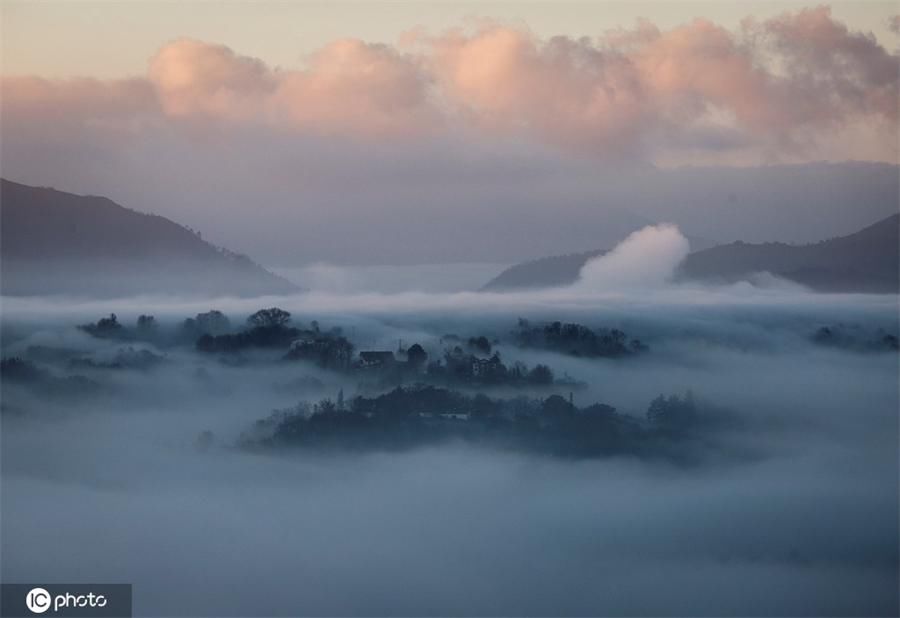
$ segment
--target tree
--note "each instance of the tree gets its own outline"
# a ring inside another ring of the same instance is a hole
[[[229,331],[231,326],[228,317],[224,315],[221,311],[215,310],[211,310],[204,313],[198,313],[194,319],[197,329],[200,333],[216,335]]]
[[[572,414],[575,410],[574,406],[568,401],[560,395],[554,394],[544,400],[541,405],[541,409],[543,414],[550,417],[558,417]]]
[[[669,429],[682,429],[688,427],[697,420],[697,405],[693,394],[689,389],[683,398],[675,394],[668,397],[660,395],[653,400],[647,410],[647,418],[654,425]]]
[[[486,355],[490,355],[492,350],[491,344],[487,338],[483,336],[469,338],[468,343],[469,348]]]
[[[510,377],[514,380],[525,379],[529,372],[527,365],[520,361],[515,361],[512,366],[509,370]]]
[[[35,381],[45,376],[44,373],[32,363],[17,357],[1,359],[0,364],[0,375],[4,380],[24,382]]]
[[[96,337],[105,338],[111,338],[120,337],[124,334],[124,330],[122,326],[118,321],[116,314],[112,313],[108,318],[101,318],[95,323],[79,326],[79,328]]]
[[[424,366],[428,358],[428,354],[420,344],[416,343],[411,346],[407,351],[407,362],[412,366],[417,368]]]
[[[527,378],[529,383],[540,385],[548,385],[553,383],[554,377],[552,370],[546,365],[538,364],[528,372]]]
[[[313,412],[315,414],[329,414],[334,412],[338,410],[338,408],[334,402],[331,399],[327,398],[320,401],[314,405]]]
[[[616,411],[616,409],[609,405],[601,403],[595,403],[583,408],[583,415],[597,419],[608,419],[612,418]]]
[[[313,338],[301,338],[292,342],[285,358],[289,360],[305,360],[312,361],[323,368],[345,370],[349,368],[352,360],[353,352],[353,345],[345,338],[341,336],[334,336],[327,334],[320,334]],[[289,329],[281,332],[290,333]]]
[[[136,325],[138,331],[142,334],[153,334],[158,327],[155,317],[151,315],[143,315],[143,314],[138,317]]]
[[[208,334],[202,334],[196,342],[196,347],[199,351],[208,353],[217,351],[217,340],[215,336]]]
[[[276,307],[264,309],[258,311],[249,317],[247,321],[249,325],[255,328],[266,328],[279,329],[284,327],[291,321],[291,314],[288,312]]]
[[[650,422],[656,424],[661,424],[665,419],[668,408],[668,404],[665,395],[659,395],[651,401],[647,411],[647,417]]]

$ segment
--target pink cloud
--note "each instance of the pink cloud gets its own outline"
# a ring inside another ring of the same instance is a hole
[[[434,124],[438,118],[431,110],[427,95],[427,77],[420,72],[416,64],[389,46],[370,44],[354,39],[337,40],[310,56],[305,69],[272,71],[260,60],[236,54],[226,47],[185,39],[165,45],[150,62],[149,79],[155,85],[164,113],[173,118],[271,124],[301,131],[334,135],[369,136],[401,135],[419,132]]]
[[[762,23],[747,20],[736,34],[702,18],[664,32],[645,21],[632,30],[615,30],[595,40],[556,37],[543,42],[527,32],[494,25],[467,34],[456,30],[424,41],[424,56],[446,95],[465,116],[487,128],[528,133],[546,141],[600,153],[615,153],[653,144],[654,140],[696,141],[697,136],[724,131],[743,134],[746,140],[760,146],[798,147],[811,131],[826,130],[864,118],[896,125],[899,58],[889,53],[869,35],[850,32],[844,25],[833,20],[827,7],[786,14]]]
[[[586,41],[557,36],[545,42],[526,32],[492,25],[470,36],[458,31],[426,41],[425,61],[435,76],[445,98],[454,104],[461,116],[488,130],[531,133],[554,143],[590,149],[599,144],[622,148],[630,148],[643,121],[647,118],[648,104],[642,84],[636,78],[628,60],[615,53],[601,51]]]
[[[310,56],[299,70],[272,69],[260,60],[238,54],[225,46],[184,39],[167,44],[151,59],[146,78],[107,81],[91,80],[52,81],[33,78],[4,78],[4,117],[45,132],[56,123],[70,130],[133,126],[137,120],[226,131],[233,126],[264,126],[278,131],[367,139],[402,138],[463,129],[490,135],[512,135],[595,156],[653,158],[671,150],[754,152],[761,156],[806,153],[834,158],[840,141],[853,142],[856,157],[862,140],[850,134],[866,134],[875,156],[896,159],[899,57],[885,49],[871,34],[850,31],[823,7],[788,13],[766,21],[745,20],[736,32],[701,19],[664,31],[644,20],[632,28],[607,32],[595,39],[559,37],[544,40],[527,31],[484,22],[474,30],[454,30],[432,36],[415,33],[403,49],[351,39],[335,41]]]
[[[415,134],[432,129],[440,117],[428,99],[428,78],[411,59],[404,57],[391,47],[368,43],[355,39],[346,39],[331,43],[312,56],[306,70],[285,72],[279,75],[279,85],[272,102],[280,117],[296,128],[329,134],[358,135],[366,137]]]
[[[238,55],[226,47],[183,38],[164,46],[150,61],[148,76],[156,89],[163,109],[167,115],[175,117],[206,116],[230,119],[245,119],[264,112],[266,99],[277,86],[276,80],[266,65],[258,59]]]
[[[840,120],[849,115],[871,113],[896,121],[898,114],[898,78],[900,71],[898,57],[887,52],[871,34],[850,32],[845,25],[834,20],[826,6],[781,16],[756,27],[768,40],[772,48],[784,62],[786,74],[779,82],[779,86],[791,95],[786,104],[795,103],[808,117],[796,116],[791,120],[799,121],[824,119]]]

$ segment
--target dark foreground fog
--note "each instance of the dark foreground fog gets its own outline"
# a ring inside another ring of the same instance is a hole
[[[3,313],[2,488],[2,579],[8,581],[133,583],[136,615],[889,615],[898,611],[898,373],[896,296],[815,295],[775,285],[766,290],[740,286],[724,289],[658,288],[604,295],[578,289],[529,294],[309,294],[292,297],[197,302],[154,298],[96,302],[5,299]],[[501,410],[418,410],[394,424],[355,411],[361,402],[419,382],[470,398],[485,395]],[[347,363],[294,353],[277,342],[258,346],[246,317],[272,305],[292,313],[288,327],[347,340],[354,348]],[[497,351],[507,372],[495,380],[423,365],[411,370],[358,367],[358,352],[405,349],[411,362],[415,343],[434,360],[489,359]],[[595,413],[629,431],[632,442],[569,451],[569,426]],[[353,413],[360,419],[351,441],[343,424],[324,433],[271,433],[280,420]],[[695,420],[665,424],[647,413],[659,395],[697,407]],[[598,336],[575,353],[550,338],[553,321],[581,325]],[[214,308],[229,318],[199,346],[203,326],[182,322]],[[623,352],[603,339],[614,328],[626,334]],[[122,328],[104,331],[98,320],[114,312]],[[551,369],[517,377],[514,363]],[[449,426],[432,441],[415,432]],[[541,437],[538,441],[507,440],[509,433]],[[140,314],[156,317],[138,328]]]

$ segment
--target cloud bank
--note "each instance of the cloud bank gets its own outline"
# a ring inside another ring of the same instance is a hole
[[[741,153],[754,157],[897,159],[898,79],[900,59],[869,34],[851,31],[823,6],[784,14],[761,22],[748,17],[734,32],[702,18],[666,31],[647,21],[589,38],[554,37],[542,40],[527,30],[490,22],[437,34],[410,32],[396,45],[373,44],[354,39],[337,40],[311,55],[300,69],[276,68],[218,44],[185,39],[169,42],[150,60],[147,75],[129,80],[46,80],[36,77],[3,77],[3,123],[35,140],[67,140],[87,130],[120,139],[164,126],[206,134],[263,127],[279,132],[358,139],[407,139],[435,134],[470,133],[511,136],[590,157],[664,159],[674,153]]]
[[[626,239],[607,254],[591,259],[582,267],[576,287],[599,291],[606,291],[619,289],[650,288],[661,286],[671,279],[677,267],[690,251],[690,244],[675,225],[668,224],[648,226],[629,235]]]

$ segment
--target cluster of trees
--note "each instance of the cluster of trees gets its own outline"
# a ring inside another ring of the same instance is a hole
[[[107,317],[100,318],[97,322],[80,325],[78,328],[97,338],[123,338],[126,334],[126,330],[118,320],[116,313],[112,313]]]
[[[236,352],[252,348],[278,348],[286,350],[284,358],[288,360],[309,360],[326,369],[347,370],[351,365],[354,346],[343,336],[339,327],[324,332],[316,321],[312,321],[309,328],[298,328],[291,325],[292,316],[289,312],[276,307],[259,310],[247,318],[246,327],[238,332],[229,332],[230,324],[225,316],[217,311],[199,314],[192,321],[186,321],[184,328],[201,334],[196,341],[196,347],[199,351],[209,353]]]
[[[697,433],[714,425],[690,393],[683,396],[656,397],[648,409],[646,422],[618,413],[614,407],[601,403],[580,407],[558,394],[543,398],[492,398],[483,394],[471,395],[431,385],[398,387],[386,393],[371,397],[357,396],[345,402],[341,393],[337,401],[325,399],[313,404],[302,403],[292,408],[276,411],[269,417],[259,421],[243,437],[243,445],[251,447],[293,447],[380,450],[407,449],[450,440],[458,440],[569,457],[591,457],[622,453],[650,456],[681,457]]]
[[[436,360],[428,365],[426,375],[432,379],[463,384],[523,386],[548,386],[555,383],[554,371],[546,365],[538,364],[530,368],[522,362],[516,362],[508,366],[502,362],[499,352],[495,352],[486,359],[466,352],[459,345],[444,352],[443,362]],[[488,343],[487,351],[491,349]]]
[[[402,353],[399,360],[386,351],[387,360],[379,358],[377,363],[354,363],[354,347],[338,327],[324,332],[314,320],[308,329],[292,328],[290,312],[275,307],[258,311],[247,319],[247,329],[234,333],[214,334],[214,330],[228,329],[227,319],[216,311],[198,315],[189,325],[193,328],[206,331],[197,339],[196,348],[204,352],[233,352],[253,347],[278,347],[287,348],[284,359],[311,361],[321,368],[342,371],[364,368],[385,383],[402,383],[410,380],[459,385],[528,386],[543,387],[559,383],[571,388],[584,386],[570,379],[558,381],[550,367],[540,364],[530,367],[520,362],[505,364],[489,339],[484,336],[472,336],[466,342],[453,334],[441,339],[460,343],[446,350],[443,357],[428,363],[428,354],[420,344],[414,344]]]
[[[647,411],[647,419],[652,426],[664,431],[680,431],[694,426],[700,419],[700,412],[692,391],[688,390],[682,397],[676,394],[668,396],[660,395],[651,401]]]
[[[174,332],[163,333],[153,315],[140,315],[132,328],[124,327],[113,313],[81,328],[95,337],[162,343],[192,341],[197,350],[204,353],[233,353],[255,348],[284,349],[284,359],[309,361],[324,369],[343,371],[366,369],[378,382],[398,384],[424,380],[433,384],[475,386],[548,387],[580,388],[584,385],[566,376],[559,380],[549,366],[541,364],[530,367],[521,362],[505,363],[495,348],[497,342],[482,334],[464,338],[448,334],[440,340],[453,345],[445,350],[442,358],[428,362],[428,354],[421,345],[415,344],[395,358],[381,358],[393,355],[386,352],[371,352],[370,357],[354,363],[354,346],[337,327],[324,332],[314,320],[307,329],[294,326],[289,312],[277,307],[258,310],[248,317],[243,328],[235,329],[228,317],[218,310],[211,310],[186,319]],[[646,346],[617,329],[591,329],[579,324],[555,322],[534,326],[521,318],[514,334],[518,346],[546,349],[582,357],[621,357],[646,350]],[[112,362],[116,366],[151,365],[157,360],[143,353],[144,358],[123,358]]]
[[[532,326],[528,320],[520,318],[516,330],[513,334],[517,344],[522,347],[539,348],[579,357],[596,357],[617,358],[647,351],[647,346],[637,339],[629,339],[623,331],[616,329],[600,329],[594,330],[576,323],[563,323],[556,321],[545,324]]]
[[[812,336],[812,341],[817,344],[828,347],[837,348],[860,352],[895,352],[900,350],[900,341],[896,335],[887,332],[880,328],[873,332],[856,325],[838,324],[819,328]]]
[[[211,310],[207,312],[199,313],[193,318],[186,318],[182,324],[182,331],[186,337],[195,340],[200,337],[206,335],[217,336],[226,334],[231,331],[231,323],[228,317],[219,310]]]
[[[100,318],[97,322],[80,325],[80,329],[97,338],[114,339],[152,339],[158,335],[158,323],[153,315],[138,315],[133,329],[129,329],[120,323],[116,314],[112,313],[107,317]]]
[[[5,384],[12,384],[22,386],[44,396],[68,398],[95,395],[101,390],[100,385],[87,377],[79,375],[65,376],[59,377],[27,360],[16,357],[0,359],[0,380]]]
[[[145,370],[153,368],[164,362],[164,357],[146,349],[139,349],[129,346],[117,350],[112,358],[106,361],[93,359],[89,357],[73,359],[70,363],[73,367],[83,367],[103,369],[134,369]]]
[[[484,356],[490,356],[494,345],[500,342],[496,339],[492,341],[483,335],[472,336],[465,339],[456,334],[445,334],[440,339],[440,343],[446,347],[464,347],[471,352]]]
[[[100,318],[97,322],[80,325],[78,328],[94,337],[102,339],[111,339],[127,341],[138,341],[159,342],[161,335],[159,325],[155,317],[151,315],[142,314],[137,317],[133,327],[128,327],[122,324],[115,313],[111,313],[109,316]]]
[[[39,368],[32,362],[16,357],[11,357],[0,360],[0,376],[4,381],[21,382],[31,382],[39,380],[46,377],[47,373]]]
[[[205,337],[228,337],[232,330],[231,322],[225,314],[218,310],[197,313],[194,318],[187,318],[181,323],[180,327],[164,332],[154,315],[143,314],[138,316],[132,328],[121,323],[117,315],[113,313],[94,322],[79,326],[80,329],[97,338],[130,341],[142,341],[165,344],[189,342],[196,343],[198,339]],[[276,331],[290,319],[290,313],[277,308],[260,310],[250,318],[252,327],[260,326],[270,331]],[[223,347],[229,342],[222,340]]]
[[[344,371],[349,369],[352,363],[354,347],[350,341],[343,337],[339,328],[326,332],[321,332],[316,324],[312,331],[303,331],[301,336],[292,343],[285,357],[289,360],[304,360],[311,361],[321,368]]]
[[[291,313],[276,307],[259,310],[247,318],[247,328],[235,333],[225,332],[221,334],[215,334],[211,331],[203,333],[196,341],[196,348],[202,352],[235,352],[251,348],[286,348],[302,333],[299,329],[289,326],[291,319]],[[199,328],[202,322],[208,329],[211,325],[224,326],[224,322],[213,316],[201,318],[204,314],[198,314],[193,325]]]
[[[476,337],[470,337],[467,342],[467,345],[469,349],[486,356],[490,356],[492,349],[492,344],[484,335]]]

